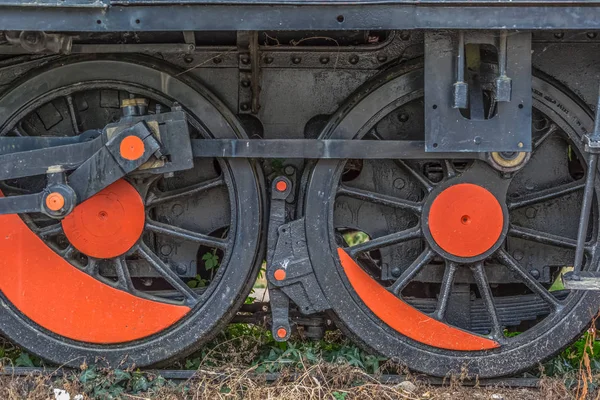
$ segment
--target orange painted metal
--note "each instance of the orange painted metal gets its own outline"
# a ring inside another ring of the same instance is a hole
[[[279,328],[277,331],[277,335],[279,338],[283,338],[286,337],[287,333],[286,329],[284,328]]]
[[[165,329],[174,324],[190,311],[189,307],[173,305],[143,299],[114,288],[95,279],[76,268],[50,249],[37,235],[32,232],[17,214],[0,215],[0,289],[4,295],[19,311],[39,325],[56,334],[75,340],[92,343],[105,344],[126,342],[143,338]]]
[[[61,210],[64,206],[65,204],[65,200],[63,196],[59,193],[58,192],[54,192],[49,194],[46,198],[45,202],[48,209],[53,211],[57,211]]]
[[[475,335],[455,327],[443,323],[417,310],[400,299],[381,286],[362,269],[342,248],[338,248],[338,255],[347,277],[359,297],[374,314],[390,327],[403,335],[413,340],[433,347],[450,350],[467,351],[490,350],[500,346],[497,342],[481,336]]]
[[[145,149],[144,142],[140,138],[136,136],[131,135],[126,137],[121,141],[120,146],[120,153],[122,157],[128,160],[136,160],[143,156]]]
[[[286,277],[286,271],[282,269],[277,269],[274,273],[274,277],[276,280],[281,281],[285,279]]]
[[[429,211],[429,229],[434,240],[441,248],[449,253],[459,257],[472,257],[482,254],[491,248],[499,240],[503,227],[504,219],[502,209],[498,201],[493,194],[483,187],[474,184],[462,183],[450,187],[441,192],[434,200]]]
[[[284,192],[287,188],[287,183],[284,181],[280,181],[276,183],[276,189],[280,192]]]
[[[124,180],[119,180],[76,207],[73,212],[63,219],[62,224],[65,234],[71,244],[82,253],[95,258],[112,258],[124,254],[138,241],[143,231],[145,222],[145,214],[143,200],[135,188]]]

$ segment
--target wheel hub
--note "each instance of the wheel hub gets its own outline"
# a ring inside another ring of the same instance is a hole
[[[429,228],[433,239],[440,248],[454,256],[468,258],[478,256],[489,250],[500,239],[504,224],[504,218],[502,208],[495,196],[486,189],[478,185],[469,183],[461,183],[449,187],[439,193],[432,203],[429,212]]]
[[[145,219],[144,205],[141,197],[135,188],[124,180],[120,180],[109,186],[75,208],[62,222],[63,229],[67,238],[76,249],[87,256],[104,259],[117,257],[127,252],[139,239],[144,229]]]

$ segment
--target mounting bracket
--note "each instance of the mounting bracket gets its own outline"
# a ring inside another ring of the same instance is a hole
[[[429,152],[516,152],[531,151],[531,117],[532,113],[531,78],[531,33],[516,33],[503,31],[487,32],[453,31],[437,31],[425,33],[425,149]]]

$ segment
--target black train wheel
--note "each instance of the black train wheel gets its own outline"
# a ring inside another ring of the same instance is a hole
[[[0,216],[3,239],[0,243],[0,283],[2,310],[0,314],[0,328],[5,335],[31,352],[59,364],[80,365],[85,361],[142,366],[173,359],[194,351],[226,325],[247,296],[262,260],[262,189],[253,166],[248,160],[208,160],[197,160],[193,169],[165,177],[135,174],[117,182],[80,205],[64,221],[53,221],[36,214]],[[120,99],[134,96],[149,99],[149,112],[167,111],[177,101],[187,113],[193,137],[247,137],[235,116],[202,86],[151,60],[142,58],[133,60],[74,60],[37,71],[0,97],[1,135],[67,136],[93,132],[120,117]],[[5,195],[38,191],[44,186],[45,177],[31,177],[2,183],[0,188]]]
[[[585,171],[581,138],[593,125],[589,111],[566,91],[539,77],[533,78],[534,151],[521,170],[503,173],[482,160],[462,161],[446,160],[318,161],[310,173],[303,206],[310,256],[319,282],[342,329],[358,343],[371,350],[397,360],[418,371],[439,376],[463,372],[484,377],[500,376],[524,370],[555,354],[577,338],[598,311],[598,294],[590,292],[570,292],[551,287],[562,267],[572,264]],[[423,140],[423,70],[402,66],[386,72],[360,89],[331,119],[320,138],[367,140]],[[598,271],[598,204],[595,200],[584,269]],[[361,243],[353,243],[356,232],[371,239]]]

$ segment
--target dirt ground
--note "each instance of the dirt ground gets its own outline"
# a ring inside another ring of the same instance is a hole
[[[98,399],[104,400],[119,399],[193,400],[210,399],[244,399],[253,400],[276,399],[294,400],[301,399],[330,399],[335,400],[364,399],[396,399],[419,400],[447,399],[458,400],[474,399],[479,400],[598,399],[597,393],[590,390],[586,393],[581,390],[567,390],[562,380],[551,379],[541,380],[539,388],[466,387],[455,381],[449,382],[443,387],[430,385],[418,379],[408,379],[397,384],[385,385],[358,370],[343,368],[322,368],[318,365],[308,369],[303,375],[291,377],[284,374],[278,381],[268,382],[250,376],[248,371],[238,370],[231,370],[223,377],[222,372],[204,371],[198,373],[196,377],[188,381],[175,383],[166,382],[149,390],[136,392],[134,387],[125,385],[121,390],[118,385],[106,385],[112,378],[108,376],[101,377],[90,386],[90,382],[82,382],[74,376],[70,377],[50,377],[37,374],[24,377],[10,376],[0,377],[0,400],[75,400]]]

